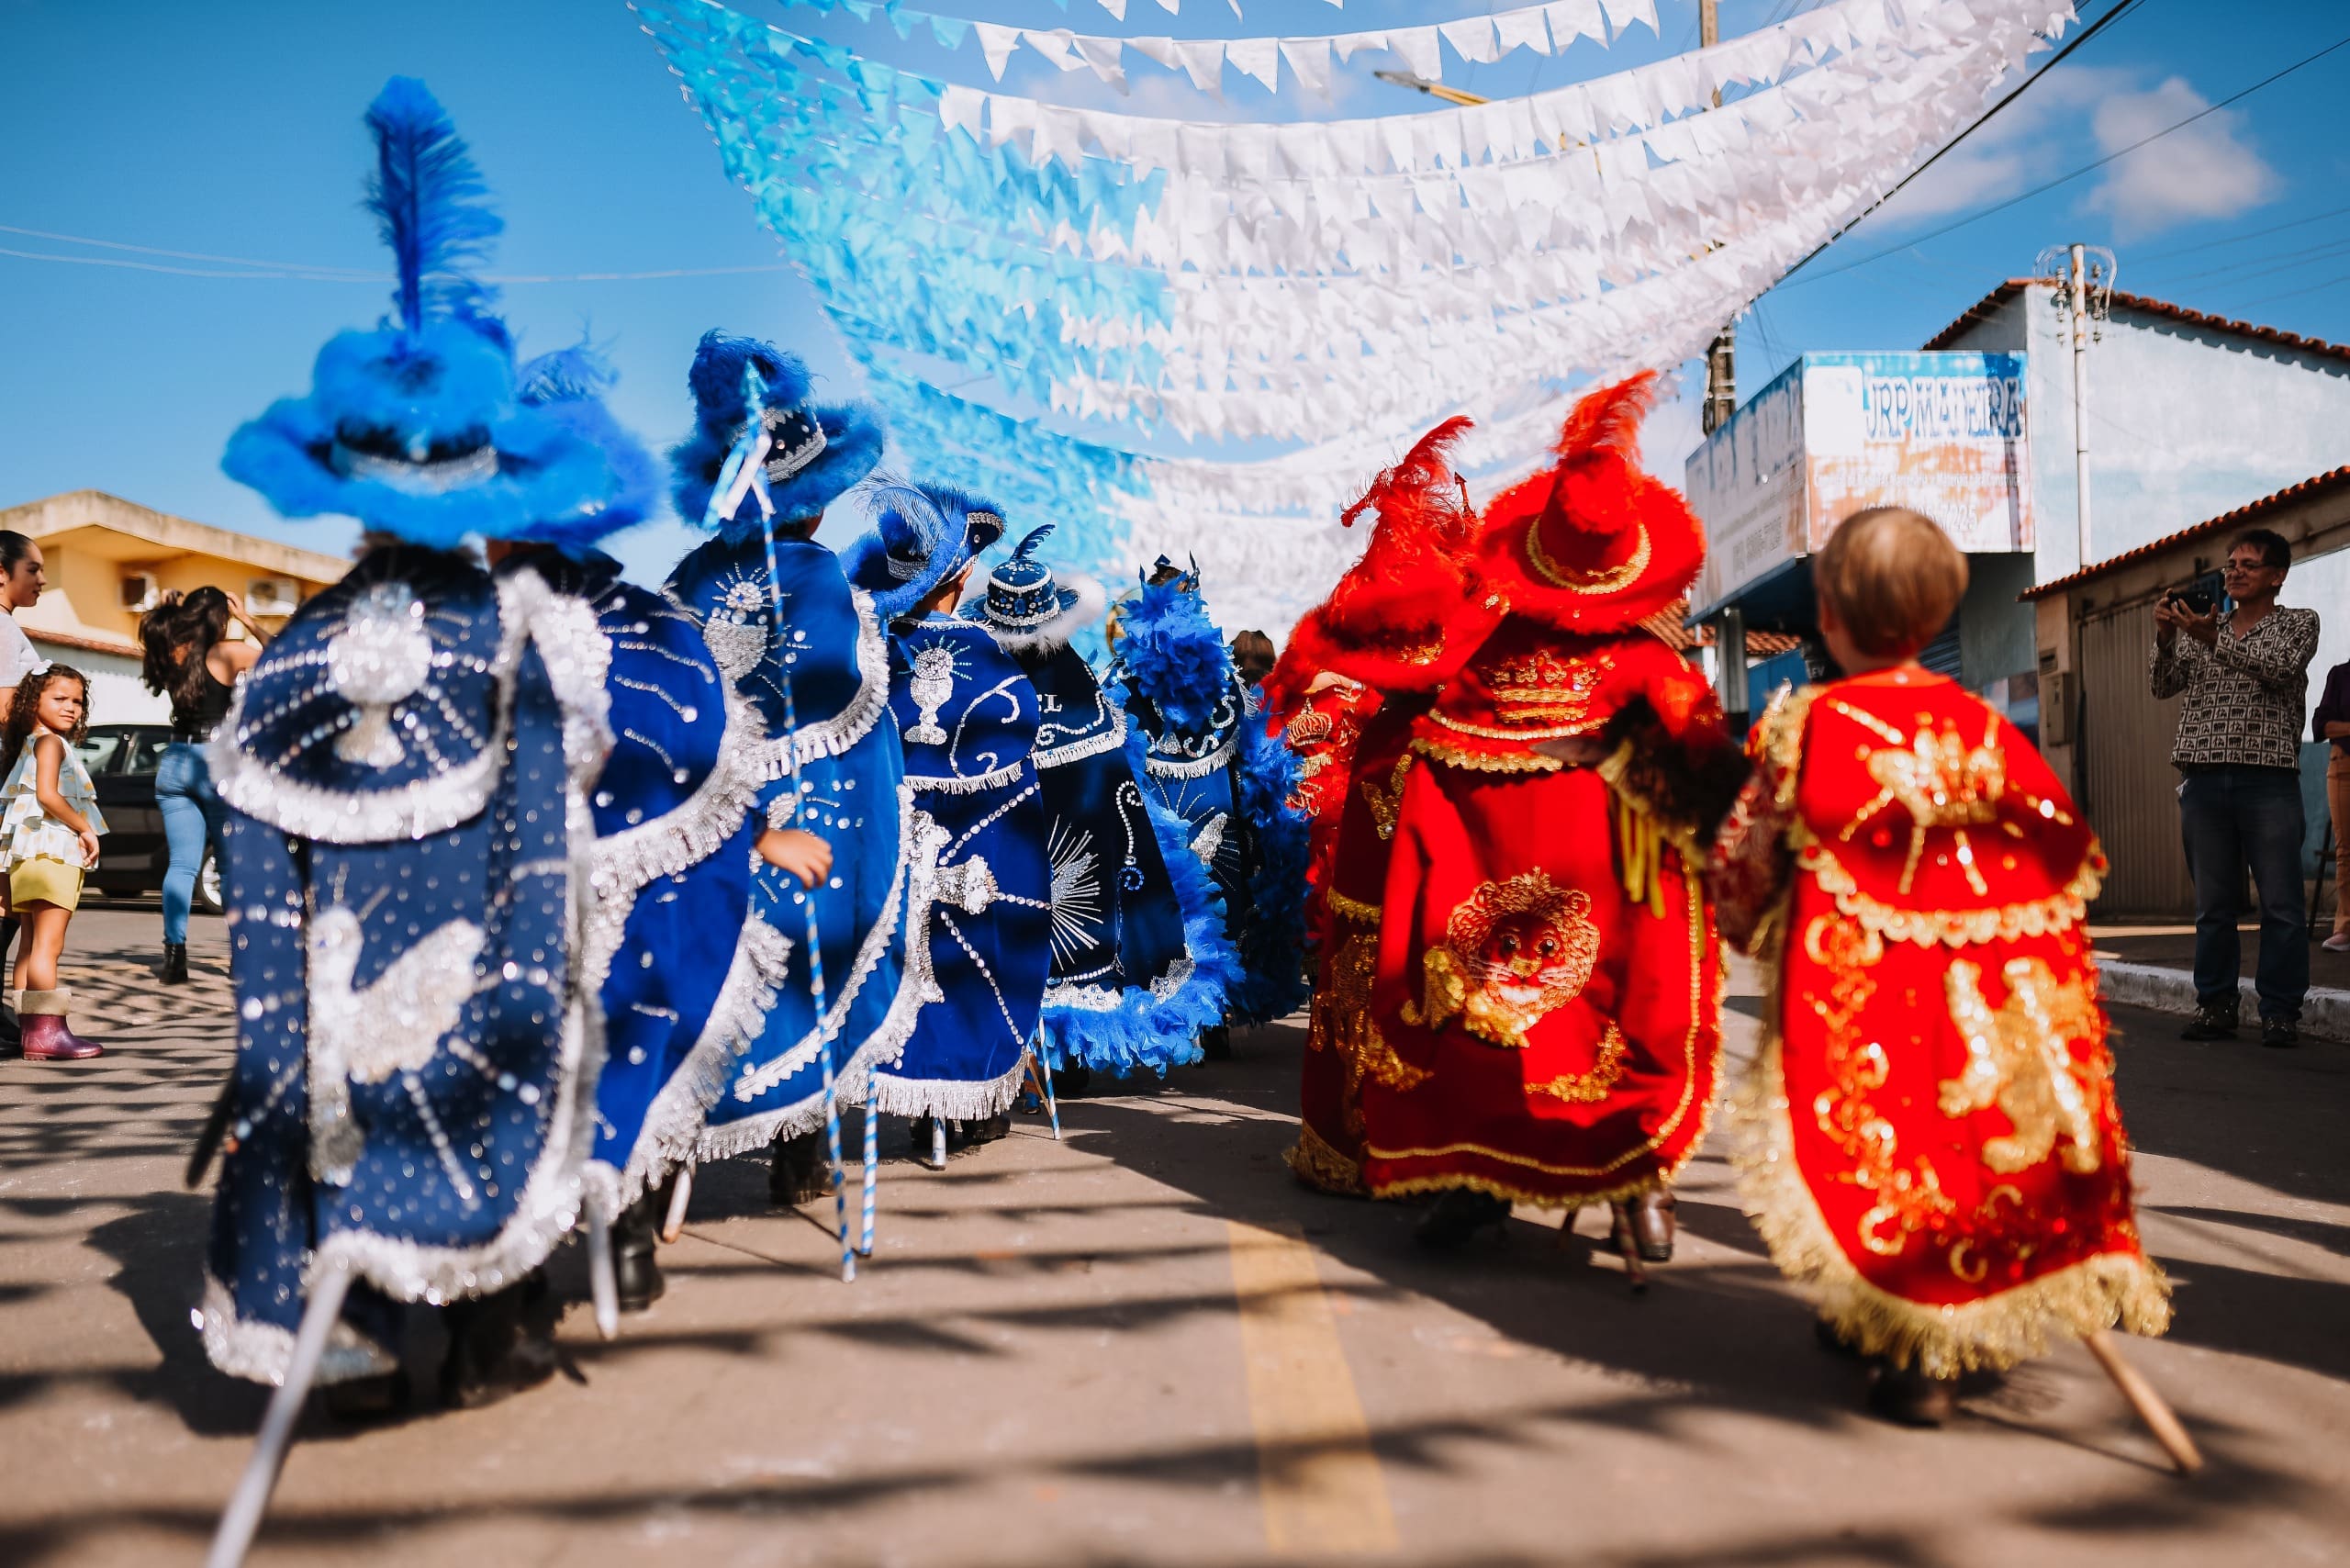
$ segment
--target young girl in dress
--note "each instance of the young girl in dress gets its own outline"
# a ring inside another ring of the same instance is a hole
[[[98,857],[98,836],[106,831],[89,776],[73,745],[86,734],[87,682],[82,673],[53,663],[19,682],[0,740],[0,767],[6,775],[0,790],[0,841],[5,841],[10,905],[25,924],[14,974],[26,1059],[83,1059],[102,1055],[99,1046],[74,1035],[67,1025],[71,992],[58,984],[58,967],[68,923],[78,903],[85,872]]]

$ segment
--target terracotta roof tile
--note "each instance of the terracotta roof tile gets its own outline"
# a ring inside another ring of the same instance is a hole
[[[2272,343],[2319,355],[2350,360],[2350,345],[2336,343],[2239,319],[2223,318],[2147,297],[2117,291],[2110,297],[2114,307]],[[2041,279],[2009,277],[1922,345],[1927,352],[1948,349],[1964,330],[1987,319],[1990,312]]]
[[[2248,503],[2241,507],[2117,555],[2098,562],[2069,576],[2034,586],[2020,596],[2024,600],[2034,600],[2200,538],[2246,526],[2282,507],[2337,489],[2350,489],[2350,465],[2344,465]]]

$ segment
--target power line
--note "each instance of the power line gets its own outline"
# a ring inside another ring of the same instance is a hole
[[[2350,212],[2350,205],[2317,214],[2218,239],[2165,251],[2132,254],[2133,266],[2169,259],[2210,249],[2247,242],[2254,239],[2317,222]]]
[[[1799,284],[1815,282],[1839,275],[1917,245],[1942,236],[2037,196],[2093,171],[2226,107],[2259,91],[2350,44],[2350,36],[2346,36],[2321,49],[2251,85],[2175,123],[2091,162],[2024,192],[1907,241],[1827,271],[1816,273],[1806,278],[1793,281]],[[1796,264],[1797,269],[1818,254],[1835,239],[1831,236],[1830,240]],[[2076,43],[2084,42],[2096,30],[2094,27],[2076,39]],[[2098,26],[2123,13],[2118,10],[2100,19]],[[2124,11],[2138,0],[2122,0]],[[1921,173],[1931,164],[1931,159],[1915,173]],[[2046,72],[2044,67],[2042,72],[2035,74],[2031,80],[2035,81]],[[1856,223],[1868,215],[1865,211],[1852,221]],[[1992,111],[2014,98],[2012,94]],[[1782,285],[1786,284],[1790,279],[1783,274]],[[1852,225],[1849,224],[1840,233],[1849,230]],[[1893,191],[1897,192],[1902,185],[1896,185]]]

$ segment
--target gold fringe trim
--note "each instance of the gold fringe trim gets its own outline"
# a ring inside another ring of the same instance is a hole
[[[1325,890],[1324,896],[1326,906],[1334,915],[1359,924],[1375,926],[1381,922],[1382,905],[1351,898],[1332,888]]]
[[[1283,1152],[1283,1160],[1298,1180],[1323,1192],[1343,1195],[1362,1196],[1369,1193],[1359,1164],[1336,1149],[1308,1125],[1301,1123],[1299,1143]]]
[[[2085,920],[2087,903],[2101,890],[2103,854],[2094,840],[2077,873],[2062,891],[2041,900],[1980,909],[1929,911],[1894,908],[1868,896],[1826,846],[1811,837],[1798,823],[1792,835],[1800,868],[1810,873],[1835,902],[1840,912],[1885,939],[1927,946],[1958,946],[2060,934]]]
[[[1410,1177],[1369,1188],[1371,1197],[1385,1200],[1466,1188],[1513,1203],[1546,1210],[1574,1209],[1625,1201],[1652,1191],[1670,1187],[1679,1167],[1673,1172],[1657,1172],[1631,1182],[1571,1196],[1531,1191],[1474,1173],[1461,1172]]]
[[[1503,773],[1545,773],[1560,771],[1566,766],[1561,760],[1531,752],[1498,754],[1472,750],[1426,737],[1415,737],[1410,744],[1412,751],[1441,763],[1469,770]]]
[[[1796,1162],[1783,1075],[1774,981],[1764,1042],[1747,1075],[1728,1100],[1729,1125],[1741,1201],[1784,1274],[1816,1292],[1820,1316],[1862,1355],[1885,1355],[1897,1366],[1915,1364],[1927,1375],[1942,1379],[1977,1369],[2002,1370],[2046,1353],[2052,1336],[2082,1336],[2116,1326],[2139,1336],[2159,1336],[2170,1324],[2169,1286],[2158,1266],[2139,1253],[2106,1253],[1976,1302],[1945,1307],[1919,1304],[1884,1291],[1862,1277],[1832,1238]]]

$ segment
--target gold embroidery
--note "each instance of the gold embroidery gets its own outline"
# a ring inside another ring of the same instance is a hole
[[[1840,912],[1887,940],[1956,946],[2062,933],[2086,918],[2087,905],[2100,890],[2105,861],[2101,849],[2093,842],[2076,877],[2061,890],[2042,900],[1972,910],[1923,911],[1897,908],[1868,896],[1827,846],[1812,837],[1799,820],[1790,823],[1789,839],[1798,854],[1798,865],[1816,878],[1820,887],[1834,898]]]
[[[1511,729],[1491,732],[1438,718],[1466,733],[1516,736],[1525,733],[1516,726],[1542,723],[1574,726],[1577,732],[1589,727],[1592,700],[1602,682],[1614,671],[1614,660],[1604,653],[1569,659],[1547,648],[1539,648],[1497,662],[1483,672],[1492,690],[1495,717]]]
[[[1584,734],[1598,726],[1592,722],[1583,722],[1524,727],[1496,727],[1482,725],[1451,718],[1440,712],[1431,711],[1429,717],[1439,724],[1457,733],[1484,739],[1510,741],[1528,741],[1561,738]]]
[[[1365,1076],[1400,1091],[1410,1091],[1427,1081],[1432,1074],[1402,1060],[1376,1026],[1371,1006],[1380,939],[1375,929],[1349,935],[1333,953],[1325,991],[1316,998],[1315,1027],[1324,1032],[1325,1041],[1339,1049],[1347,1063],[1346,1098],[1351,1129],[1360,1132],[1358,1088]]]
[[[1527,1084],[1528,1094],[1550,1096],[1572,1103],[1596,1103],[1605,1100],[1622,1074],[1628,1047],[1617,1024],[1608,1022],[1592,1070],[1585,1074],[1562,1074],[1545,1082]]]
[[[1351,898],[1332,888],[1325,890],[1324,896],[1327,907],[1336,916],[1360,924],[1377,926],[1381,917],[1381,908],[1379,904]]]
[[[1406,777],[1412,763],[1411,755],[1407,751],[1396,763],[1383,790],[1377,780],[1367,778],[1361,780],[1359,787],[1372,817],[1374,828],[1382,841],[1392,839],[1395,830]]]
[[[1998,747],[1997,717],[1991,714],[1983,740],[1971,749],[1953,730],[1920,728],[1908,738],[1876,717],[1839,700],[1830,701],[1831,709],[1890,742],[1888,748],[1865,752],[1864,766],[1880,790],[1837,834],[1845,843],[1889,805],[1898,804],[1911,818],[1910,843],[1897,890],[1908,894],[1931,830],[1953,830],[1960,866],[1978,897],[1989,892],[1964,829],[1995,823],[2006,783],[2003,756]]]
[[[1597,960],[1600,940],[1587,892],[1556,887],[1541,871],[1529,871],[1499,882],[1485,882],[1449,914],[1444,941],[1424,954],[1424,999],[1418,1010],[1406,1005],[1404,1021],[1436,1029],[1459,1014],[1471,1034],[1504,1047],[1524,1048],[1526,1032],[1584,989]]]
[[[1587,1179],[1608,1177],[1653,1153],[1677,1135],[1694,1108],[1699,1112],[1699,1126],[1669,1167],[1610,1189],[1580,1195],[1575,1202],[1598,1202],[1636,1193],[1674,1179],[1693,1158],[1703,1140],[1711,1098],[1699,1099],[1699,1053],[1718,1048],[1718,1021],[1724,977],[1717,971],[1715,993],[1709,1003],[1706,994],[1704,965],[1710,932],[1698,878],[1684,875],[1689,935],[1688,1023],[1684,1040],[1683,1088],[1677,1102],[1654,1134],[1599,1167],[1557,1165],[1468,1141],[1427,1148],[1366,1148],[1369,1158],[1387,1162],[1439,1159],[1468,1153],[1556,1177]],[[1393,1197],[1454,1186],[1471,1186],[1520,1201],[1556,1204],[1557,1198],[1513,1187],[1473,1174],[1447,1172],[1404,1177],[1379,1183],[1373,1195]]]
[[[1539,513],[1529,526],[1526,540],[1528,558],[1538,575],[1552,586],[1573,592],[1593,595],[1618,592],[1633,585],[1647,571],[1652,557],[1651,542],[1644,523],[1639,524],[1634,549],[1627,560],[1614,567],[1601,567],[1585,573],[1561,569],[1543,551],[1539,536],[1542,517]]]
[[[2094,996],[2079,978],[2059,984],[2045,960],[2017,958],[2001,970],[2009,998],[1995,1013],[1982,992],[1980,966],[1953,958],[1945,980],[1950,1014],[1967,1044],[1968,1062],[1961,1076],[1940,1083],[1940,1106],[1943,1115],[1956,1119],[1995,1105],[2013,1125],[2011,1134],[1985,1140],[1982,1156],[1986,1169],[2004,1174],[2024,1170],[2045,1160],[2062,1141],[2064,1165],[2075,1174],[2094,1173],[2101,1162],[2096,1117],[2097,1084],[2084,1082],[2071,1047],[2075,1040],[2098,1041],[2101,1019]]]
[[[1309,707],[1301,711],[1286,726],[1285,738],[1292,748],[1302,748],[1328,739],[1333,731],[1333,722],[1327,714]]]

